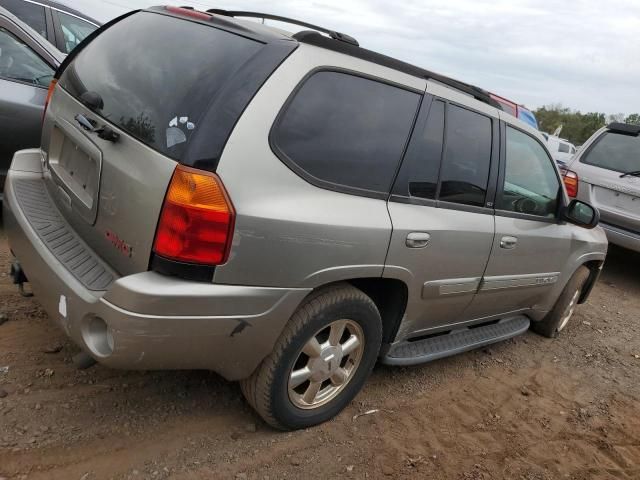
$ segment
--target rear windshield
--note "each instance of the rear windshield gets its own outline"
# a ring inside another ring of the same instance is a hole
[[[60,79],[60,84],[78,99],[86,92],[98,93],[105,106],[96,112],[153,148],[174,159],[180,160],[193,136],[197,134],[200,120],[213,100],[238,69],[262,47],[262,43],[225,31],[185,20],[150,12],[139,12],[123,19],[102,33],[81,51]]]
[[[640,170],[640,137],[610,132],[606,132],[601,136],[580,161],[584,163],[619,172],[628,172]]]

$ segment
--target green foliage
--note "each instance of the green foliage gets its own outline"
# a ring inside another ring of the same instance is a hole
[[[540,130],[552,134],[555,129],[561,125],[563,126],[560,136],[568,140],[575,145],[581,145],[596,131],[600,128],[606,125],[608,121],[619,121],[618,118],[624,117],[624,114],[612,115],[608,117],[603,113],[592,112],[584,113],[565,108],[560,105],[550,105],[539,108],[534,112],[538,121]]]
[[[628,115],[625,119],[625,123],[631,124],[640,125],[640,114],[638,113]]]

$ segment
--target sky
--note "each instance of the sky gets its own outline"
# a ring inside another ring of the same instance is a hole
[[[481,87],[533,109],[544,105],[557,104],[584,112],[595,111],[611,114],[640,112],[640,0],[443,0],[432,0],[391,2],[379,0],[320,0],[316,1],[284,0],[267,2],[256,0],[177,0],[174,4],[242,10],[258,11],[300,19],[351,35],[357,39],[362,46]],[[144,0],[61,0],[99,20],[106,20],[131,8],[139,8],[164,2]]]

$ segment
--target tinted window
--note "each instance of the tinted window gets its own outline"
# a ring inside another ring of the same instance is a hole
[[[610,132],[606,132],[595,143],[582,158],[581,162],[614,171],[621,172],[630,172],[640,170],[640,137],[621,134]]]
[[[21,20],[32,28],[41,35],[45,37],[47,34],[46,29],[45,10],[42,6],[27,2],[23,0],[0,0],[0,6],[5,8],[16,16]]]
[[[412,125],[420,98],[418,94],[379,82],[348,74],[335,72],[319,72],[310,77],[299,90],[285,111],[274,132],[274,143],[286,159],[316,179],[334,184],[379,192],[388,192]]]
[[[446,150],[443,161],[441,179],[440,200],[469,205],[484,206],[491,159],[492,141],[492,122],[490,118],[450,104],[447,113],[446,142]]]
[[[54,70],[47,63],[25,44],[6,30],[0,27],[0,77],[23,82],[38,86],[47,87],[53,78]]]
[[[73,16],[61,12],[57,12],[60,22],[65,44],[65,53],[69,53],[85,38],[97,28],[97,27],[92,24]]]
[[[61,85],[77,97],[88,91],[97,93],[103,99],[104,107],[99,113],[140,140],[168,156],[177,159],[182,157],[190,140],[198,133],[199,121],[212,101],[242,65],[262,47],[261,43],[211,27],[159,14],[140,12],[125,18],[102,33],[83,49],[61,78]]]
[[[564,143],[560,143],[559,146],[558,151],[561,153],[570,153],[570,148],[569,144]]]
[[[394,194],[431,199],[435,198],[437,187],[443,144],[445,103],[441,101],[434,101],[431,106],[428,117],[419,121],[415,128],[411,143],[404,158],[401,170],[396,181]]]
[[[507,126],[505,177],[502,195],[498,197],[496,209],[547,217],[555,217],[560,186],[552,161],[542,146],[534,139],[528,135]]]

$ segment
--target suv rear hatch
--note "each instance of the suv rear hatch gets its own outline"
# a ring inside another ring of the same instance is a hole
[[[199,12],[167,7],[133,13],[104,28],[74,56],[62,72],[45,117],[42,145],[48,170],[45,175],[47,187],[60,212],[87,244],[121,276],[149,270],[155,232],[167,188],[177,163],[214,172],[227,139],[244,108],[267,78],[295,47],[296,43],[285,37],[267,38],[235,23]]]
[[[640,136],[638,136],[639,127],[634,128],[630,126],[611,127],[600,135],[586,150],[579,158],[580,165],[578,171],[580,183],[579,189],[587,188],[587,192],[578,191],[578,196],[589,201],[600,210],[602,222],[622,229],[638,233],[640,229]]]

